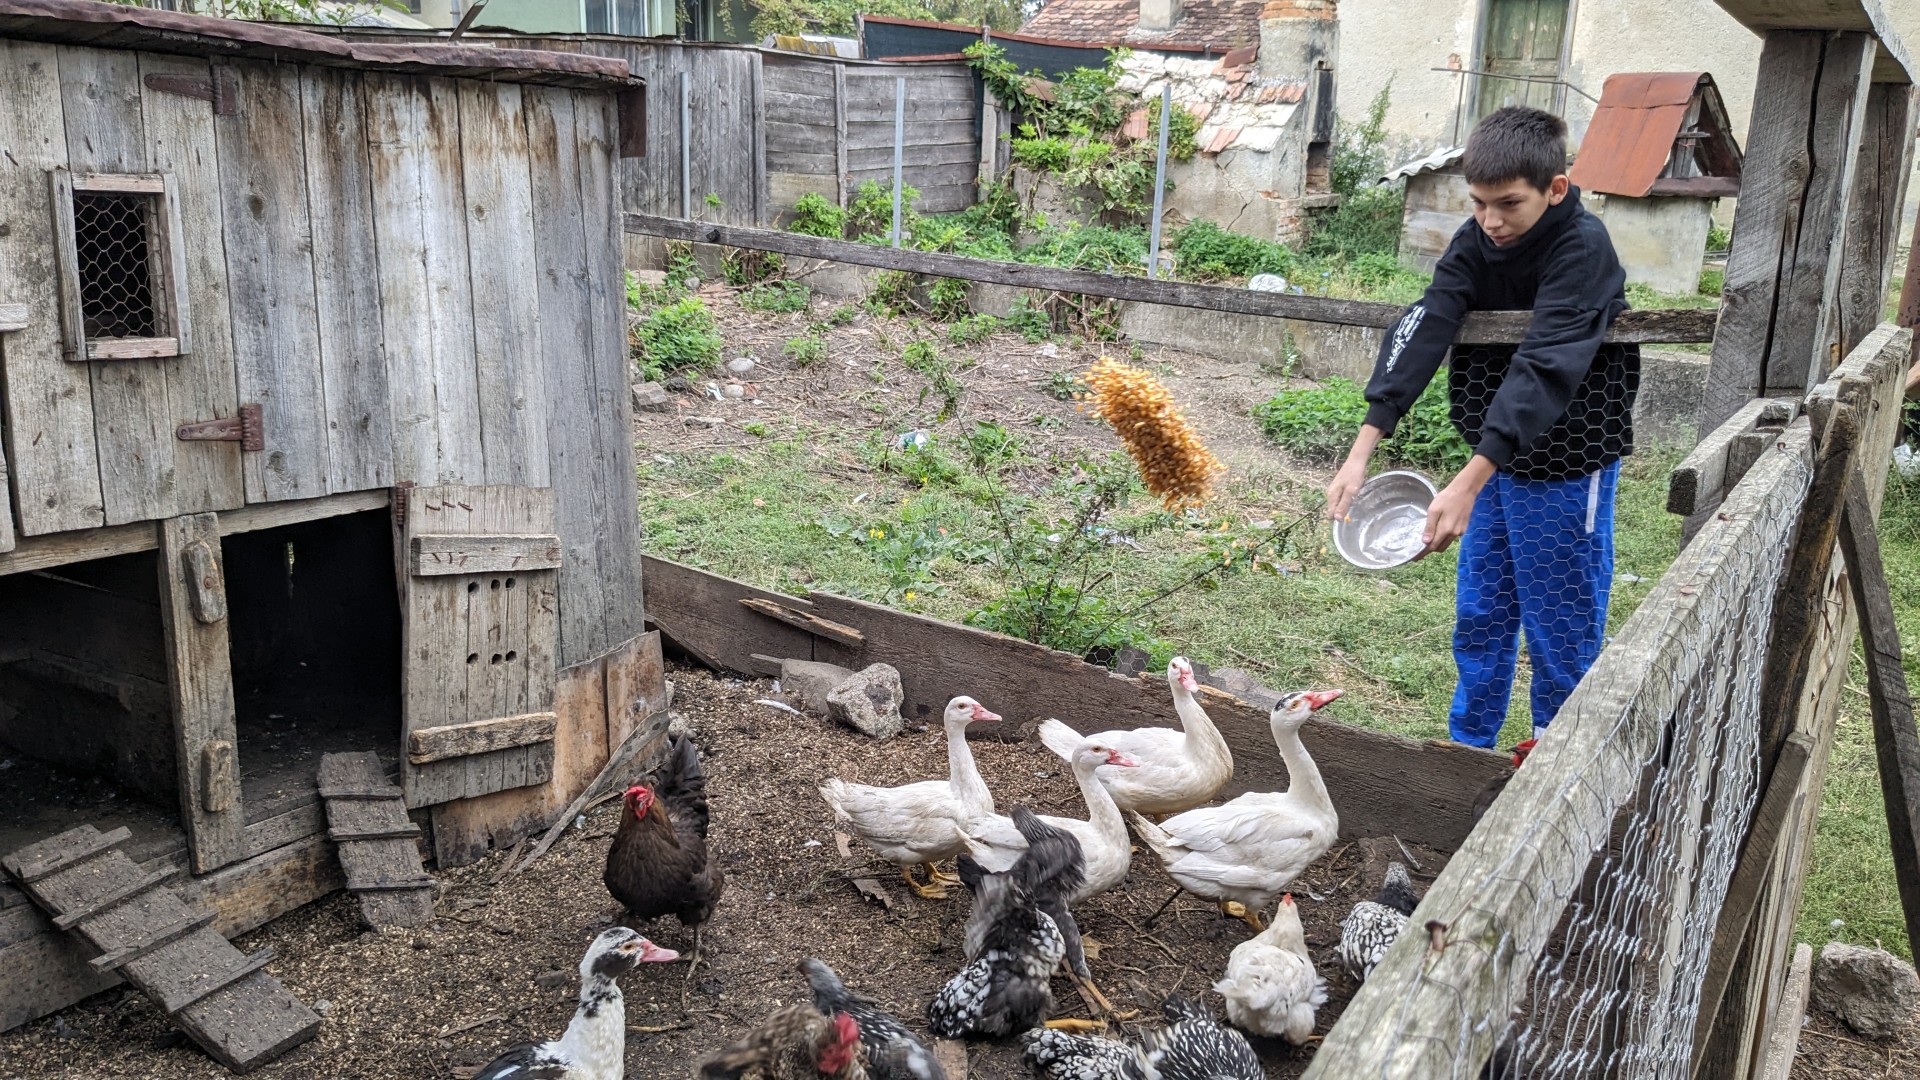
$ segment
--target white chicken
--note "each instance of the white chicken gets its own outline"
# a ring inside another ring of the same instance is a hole
[[[1083,737],[1060,720],[1048,719],[1037,732],[1048,749],[1067,761],[1082,742],[1092,740],[1120,751],[1139,763],[1135,770],[1098,770],[1097,775],[1121,809],[1156,816],[1175,813],[1207,804],[1232,777],[1233,760],[1226,741],[1195,697],[1199,687],[1187,658],[1174,657],[1167,668],[1167,677],[1182,730],[1160,727],[1106,731]]]
[[[1225,977],[1213,985],[1225,1000],[1227,1018],[1237,1027],[1259,1035],[1284,1038],[1294,1045],[1301,1045],[1312,1036],[1316,1008],[1326,1002],[1326,984],[1314,969],[1299,914],[1290,894],[1283,894],[1271,925],[1259,935],[1236,946],[1231,952]]]
[[[943,714],[951,774],[946,781],[925,781],[889,788],[855,784],[831,777],[819,790],[838,822],[844,823],[884,858],[901,866],[902,876],[917,895],[931,899],[946,898],[946,887],[960,879],[938,872],[933,863],[957,856],[966,850],[962,831],[970,822],[994,814],[993,797],[976,766],[965,733],[969,723],[998,721],[1001,717],[965,695],[950,700]],[[910,870],[916,865],[923,866],[930,881],[924,885],[914,879]]]
[[[1127,769],[1139,767],[1130,756],[1097,741],[1083,742],[1071,757],[1075,777],[1088,809],[1088,820],[1040,815],[1039,821],[1071,834],[1080,844],[1085,865],[1082,883],[1066,897],[1069,905],[1106,891],[1122,883],[1130,866],[1131,846],[1123,817],[1108,789],[1096,779],[1095,770],[1104,765]],[[967,848],[974,859],[991,872],[1009,870],[1027,849],[1027,840],[1009,818],[994,813],[975,818],[967,828]]]
[[[1270,726],[1290,779],[1285,793],[1248,793],[1221,805],[1190,810],[1156,825],[1137,813],[1132,817],[1139,837],[1161,858],[1174,882],[1194,894],[1220,902],[1224,912],[1243,919],[1257,931],[1265,930],[1257,912],[1274,902],[1290,882],[1331,846],[1337,836],[1338,817],[1316,766],[1299,738],[1299,730],[1314,712],[1341,696],[1342,690],[1289,692],[1270,712]]]

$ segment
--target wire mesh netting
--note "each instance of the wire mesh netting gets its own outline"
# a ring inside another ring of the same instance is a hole
[[[149,227],[155,199],[149,194],[78,192],[74,194],[75,242],[80,282],[80,294],[85,336],[92,339],[159,336],[151,269]]]

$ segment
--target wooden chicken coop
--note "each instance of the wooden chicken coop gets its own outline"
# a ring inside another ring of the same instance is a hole
[[[665,717],[657,638],[643,634],[616,173],[623,147],[644,136],[644,91],[623,60],[502,48],[358,44],[296,30],[76,0],[0,0],[0,598],[0,855],[91,825],[145,872],[176,874],[171,889],[230,937],[344,884],[316,781],[323,753],[359,754],[373,781],[397,780],[406,811],[390,832],[415,833],[441,866],[467,862],[545,826],[605,768],[650,753]],[[0,881],[0,1031],[112,985],[118,977],[15,887],[72,850]]]

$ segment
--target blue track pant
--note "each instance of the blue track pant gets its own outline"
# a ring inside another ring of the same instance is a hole
[[[1617,461],[1590,475],[1557,481],[1522,480],[1498,471],[1480,492],[1460,544],[1454,648],[1459,677],[1449,716],[1452,737],[1461,743],[1492,748],[1505,720],[1515,674],[1519,634],[1524,629],[1532,668],[1531,709],[1536,732],[1549,723],[1599,653],[1603,643],[1613,570],[1613,516],[1619,465]]]

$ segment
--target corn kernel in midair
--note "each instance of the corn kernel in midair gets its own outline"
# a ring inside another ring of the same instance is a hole
[[[1200,441],[1190,424],[1181,416],[1170,392],[1149,372],[1103,357],[1094,364],[1084,379],[1091,391],[1092,411],[1113,426],[1139,470],[1146,487],[1170,509],[1200,505],[1210,494],[1212,476],[1224,466]]]

